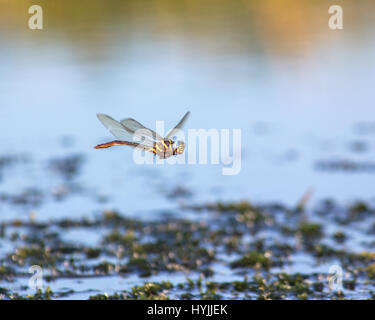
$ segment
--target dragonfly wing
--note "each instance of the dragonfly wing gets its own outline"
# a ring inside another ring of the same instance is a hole
[[[189,110],[183,117],[177,125],[167,134],[166,139],[168,139],[172,138],[175,133],[182,128],[182,127],[186,121],[190,113]]]
[[[105,127],[118,139],[125,141],[133,141],[134,134],[125,128],[122,123],[119,122],[107,115],[103,114],[97,114],[98,118]],[[151,137],[146,137],[142,135],[143,139],[142,144],[145,145],[153,146],[153,142]]]
[[[153,139],[156,140],[163,140],[163,136],[162,138],[159,134],[152,130],[148,128],[147,128],[133,118],[129,118],[121,120],[121,123],[127,130],[128,131],[135,135],[137,130],[148,130],[152,136]]]

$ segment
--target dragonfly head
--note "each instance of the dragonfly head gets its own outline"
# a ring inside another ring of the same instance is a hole
[[[185,147],[185,143],[182,141],[177,141],[177,146],[174,151],[176,155],[177,154],[182,154],[184,151]]]

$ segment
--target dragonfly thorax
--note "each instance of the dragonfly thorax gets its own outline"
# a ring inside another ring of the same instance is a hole
[[[157,142],[154,143],[154,148],[156,156],[157,155],[161,158],[167,158],[173,155],[174,154],[174,150],[173,147],[174,141],[170,139],[164,139],[164,140]]]
[[[185,146],[184,142],[180,141],[179,140],[176,147],[176,142],[170,139],[163,139],[165,140],[159,142],[155,142],[154,147],[154,153],[161,158],[164,159],[168,158],[174,155],[178,155],[183,153],[185,148]]]

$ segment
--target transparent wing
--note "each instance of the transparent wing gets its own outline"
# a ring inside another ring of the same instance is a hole
[[[144,130],[148,130],[151,132],[153,140],[163,140],[163,136],[162,138],[159,134],[152,130],[148,128],[147,128],[133,118],[129,118],[121,120],[121,124],[130,132],[134,135],[136,131],[141,129]]]
[[[143,134],[139,135],[140,134],[135,134],[124,127],[124,125],[111,117],[107,115],[103,114],[97,114],[97,116],[101,123],[118,139],[125,141],[133,141],[134,137],[138,138],[141,142],[142,140],[142,145],[143,145],[153,146],[154,141],[153,140],[150,131],[150,136],[147,136],[144,131]]]
[[[170,131],[166,137],[166,139],[169,139],[174,136],[173,135],[177,133],[177,131],[181,129],[188,117],[190,113],[189,110],[183,117],[177,125]]]

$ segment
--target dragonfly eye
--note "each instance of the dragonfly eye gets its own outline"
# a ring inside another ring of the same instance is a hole
[[[185,147],[185,143],[182,141],[178,141],[177,144],[177,148],[175,149],[177,154],[182,154],[184,151]]]

